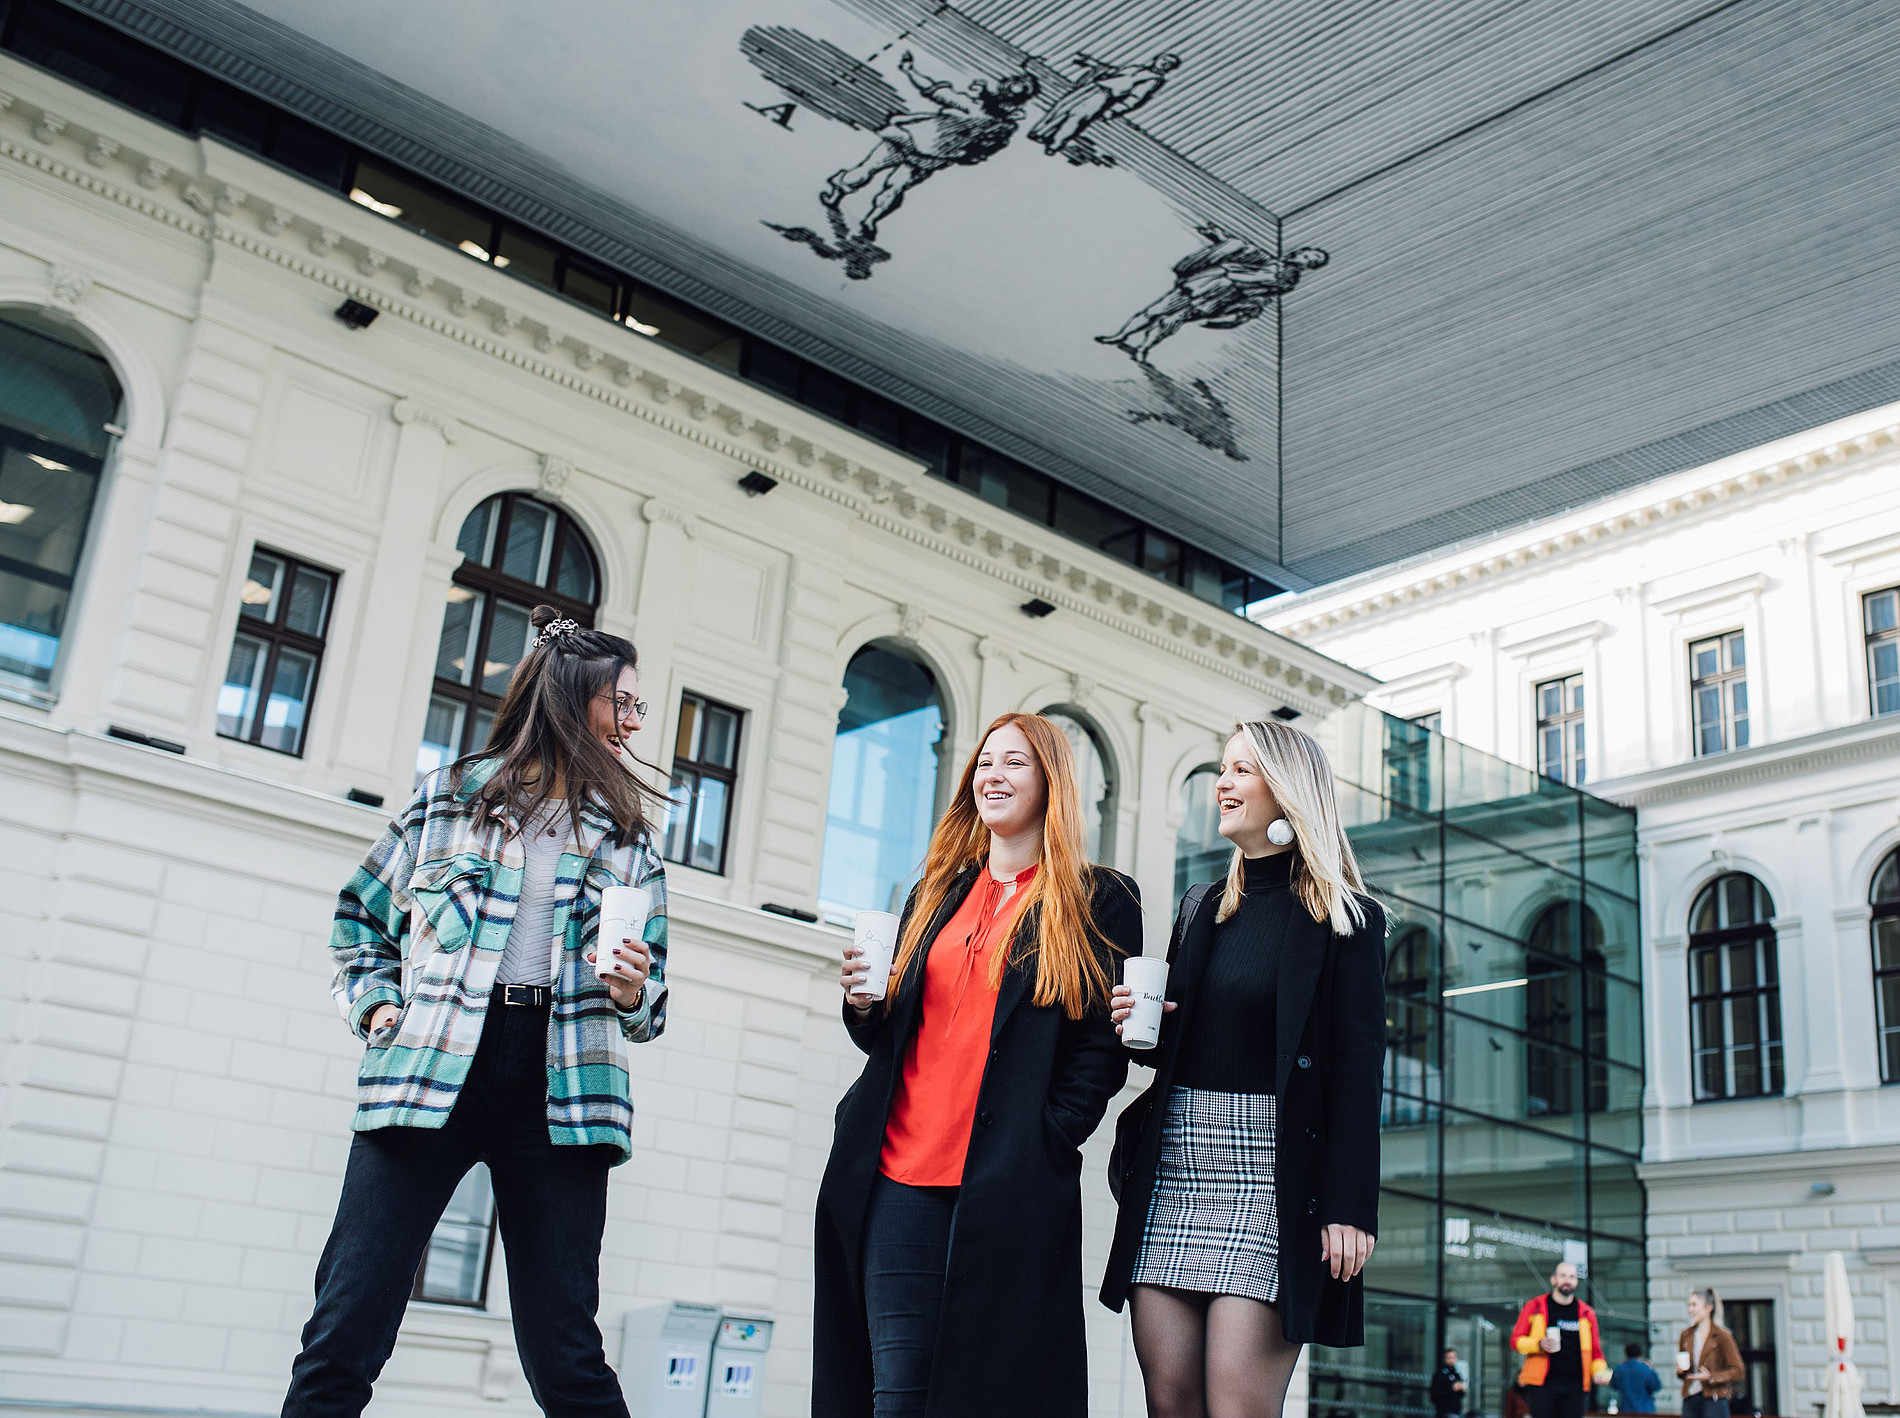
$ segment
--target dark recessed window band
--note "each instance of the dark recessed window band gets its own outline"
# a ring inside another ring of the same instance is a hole
[[[935,422],[796,354],[789,352],[494,211],[114,28],[48,0],[0,0],[0,48],[175,130],[214,136],[461,252],[567,299],[594,314],[734,375],[922,462],[931,474],[1235,614],[1284,589]]]

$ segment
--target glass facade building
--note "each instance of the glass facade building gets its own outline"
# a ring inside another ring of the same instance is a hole
[[[1467,1412],[1498,1416],[1519,1363],[1508,1336],[1522,1302],[1545,1289],[1554,1264],[1569,1258],[1584,1274],[1583,1296],[1597,1309],[1613,1363],[1627,1342],[1647,1343],[1643,1192],[1635,1171],[1641,1146],[1643,1074],[1635,813],[1357,703],[1320,722],[1302,722],[1327,748],[1340,784],[1340,807],[1370,889],[1388,907],[1386,1049],[1379,1242],[1367,1270],[1366,1347],[1312,1352],[1310,1412],[1317,1418],[1431,1412],[1426,1387],[1442,1347],[1455,1347],[1467,1372]]]

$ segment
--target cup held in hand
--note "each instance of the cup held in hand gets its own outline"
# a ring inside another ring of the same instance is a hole
[[[855,998],[885,999],[894,957],[900,920],[896,913],[868,910],[856,913],[854,920],[854,943],[861,953],[860,968],[865,974],[865,980],[850,992]]]
[[[1168,965],[1166,960],[1160,957],[1132,956],[1125,961],[1123,979],[1133,996],[1131,1011],[1123,1023],[1121,1037],[1123,1044],[1131,1049],[1150,1049],[1157,1045],[1165,1000]]]
[[[616,977],[614,948],[627,939],[643,942],[645,925],[653,907],[653,894],[644,887],[613,885],[602,891],[595,964],[597,977],[604,980]]]

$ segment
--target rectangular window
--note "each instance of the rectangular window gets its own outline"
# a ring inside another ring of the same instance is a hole
[[[1692,642],[1689,647],[1694,755],[1701,756],[1748,747],[1750,739],[1744,634],[1737,630]]]
[[[239,623],[217,705],[217,734],[296,756],[303,752],[308,714],[321,661],[338,575],[258,546],[254,550],[241,597]]]
[[[723,873],[736,780],[736,760],[743,712],[690,693],[682,694],[675,745],[671,792],[662,852],[667,860],[715,873]]]
[[[1863,596],[1864,619],[1871,713],[1878,717],[1900,712],[1900,586]]]
[[[486,1289],[493,1248],[495,1212],[491,1178],[485,1163],[477,1163],[464,1175],[433,1232],[413,1284],[411,1299],[485,1309]]]
[[[1719,932],[1705,943],[1692,936],[1689,953],[1691,1026],[1696,1100],[1779,1095],[1783,1090],[1782,1040],[1776,944],[1773,932]]]
[[[1583,675],[1579,673],[1537,684],[1535,692],[1538,771],[1545,776],[1575,786],[1585,782],[1586,770]]]
[[[1731,1411],[1737,1414],[1779,1412],[1778,1374],[1772,1300],[1725,1300],[1723,1319],[1735,1337],[1745,1376],[1729,1400]]]

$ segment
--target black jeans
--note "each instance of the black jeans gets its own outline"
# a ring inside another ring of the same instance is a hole
[[[518,1353],[534,1400],[550,1418],[627,1418],[621,1389],[605,1358],[598,1322],[598,1270],[612,1148],[553,1145],[545,1116],[548,1009],[504,1005],[492,1002],[477,1053],[450,1117],[441,1129],[393,1127],[354,1134],[334,1227],[316,1269],[316,1307],[304,1329],[282,1418],[357,1418],[393,1348],[426,1244],[458,1182],[478,1159],[490,1167],[506,1261]]]
[[[875,1179],[868,1206],[863,1251],[867,1321],[873,1360],[873,1418],[912,1418],[925,1412],[958,1192],[955,1187],[913,1187],[879,1174]]]
[[[1729,1418],[1729,1406],[1727,1398],[1715,1398],[1700,1394],[1693,1394],[1684,1396],[1682,1403],[1683,1418]]]
[[[1589,1407],[1589,1391],[1579,1388],[1565,1387],[1558,1389],[1545,1385],[1528,1385],[1523,1389],[1531,1418],[1583,1418]]]

